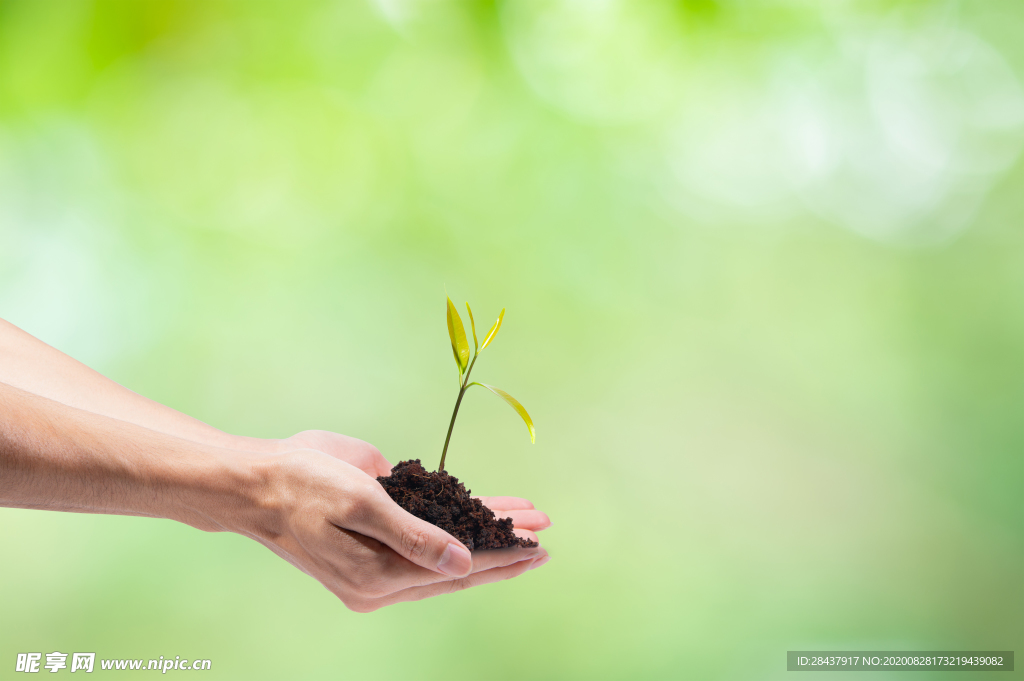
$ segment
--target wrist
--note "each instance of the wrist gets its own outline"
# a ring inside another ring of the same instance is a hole
[[[255,528],[268,524],[267,488],[271,478],[265,465],[265,457],[252,452],[221,448],[211,448],[202,458],[197,470],[184,472],[184,490],[171,497],[180,500],[174,511],[174,519],[206,531],[230,531],[245,535],[255,534]]]

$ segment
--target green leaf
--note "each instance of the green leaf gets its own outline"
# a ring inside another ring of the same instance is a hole
[[[475,328],[475,323],[472,312],[470,306],[468,302],[466,302],[467,309],[471,323],[472,334],[474,341],[474,350],[479,353],[479,345],[477,339],[477,334]]]
[[[449,297],[447,300],[447,325],[455,360],[459,368],[460,375],[464,372],[468,364],[470,351],[463,324],[457,310]]]
[[[497,320],[492,326],[485,337],[483,343],[481,344],[480,351],[481,351],[488,346],[495,336],[500,328],[505,311],[505,307],[501,311]]]
[[[487,389],[500,397],[520,415],[528,428],[530,433],[531,443],[535,443],[535,428],[530,416],[523,406],[514,398],[502,389],[482,383],[474,382],[469,385],[478,385]]]

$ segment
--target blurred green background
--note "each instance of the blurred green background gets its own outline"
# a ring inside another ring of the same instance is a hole
[[[485,393],[469,395],[453,439],[448,468],[477,493],[526,495],[553,517],[542,538],[553,561],[517,580],[366,615],[352,614],[313,580],[241,536],[205,534],[168,521],[0,510],[0,676],[6,678],[17,652],[96,651],[99,658],[200,657],[214,661],[205,679],[781,679],[787,649],[1024,650],[1024,227],[1024,6],[1017,0],[888,2],[586,0],[305,2],[0,0],[0,315],[134,390],[231,432],[272,438],[321,427],[373,441],[392,462],[414,457],[436,466],[456,388],[443,313],[445,289],[486,320],[508,307],[503,330],[475,375],[518,396],[537,422],[537,446],[509,408]]]

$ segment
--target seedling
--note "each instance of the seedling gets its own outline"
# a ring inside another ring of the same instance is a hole
[[[532,419],[520,403],[503,390],[486,384],[470,381],[470,375],[481,352],[492,342],[501,326],[505,309],[479,344],[471,309],[467,303],[474,344],[471,352],[463,323],[450,297],[447,301],[447,325],[459,374],[459,391],[445,441],[438,471],[426,471],[419,458],[402,461],[395,465],[389,475],[379,476],[377,480],[393,501],[410,514],[435,525],[455,537],[471,550],[537,546],[536,542],[516,535],[511,517],[499,518],[466,488],[465,484],[444,470],[445,459],[460,405],[469,387],[477,385],[487,389],[500,397],[518,413],[529,429],[531,442],[535,442],[535,431]]]
[[[497,319],[485,336],[482,343],[478,343],[474,320],[470,305],[466,303],[467,311],[469,316],[474,344],[472,355],[468,342],[463,323],[456,308],[449,297],[447,301],[447,325],[453,351],[459,374],[459,392],[445,441],[438,471],[444,471],[445,458],[459,409],[464,396],[468,388],[475,385],[487,389],[502,399],[517,412],[526,424],[530,434],[531,443],[535,443],[535,427],[529,414],[517,400],[500,388],[477,382],[469,382],[470,375],[480,354],[493,340],[501,326],[505,311],[504,307]]]

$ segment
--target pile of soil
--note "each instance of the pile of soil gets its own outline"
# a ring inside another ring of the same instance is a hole
[[[513,532],[513,523],[510,518],[496,519],[495,514],[480,501],[471,497],[470,493],[460,481],[446,472],[429,472],[421,464],[419,459],[400,462],[394,466],[390,475],[376,478],[395,502],[411,514],[435,525],[457,538],[471,550],[480,549],[506,548],[516,546],[528,548],[537,546],[537,542],[517,537]]]

